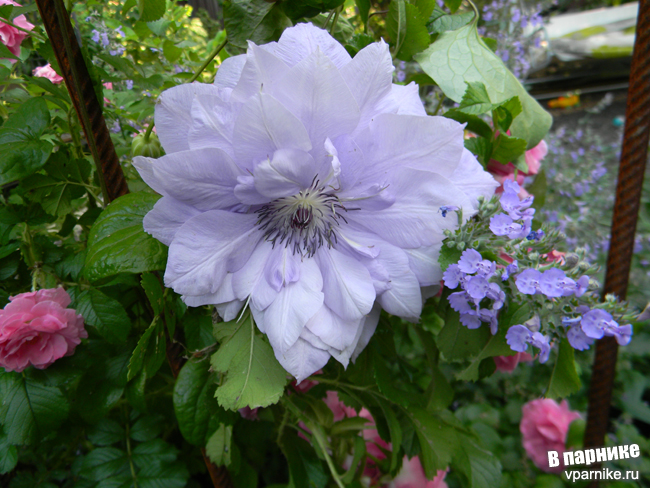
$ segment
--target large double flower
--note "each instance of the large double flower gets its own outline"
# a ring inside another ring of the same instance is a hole
[[[300,381],[325,365],[331,355],[346,366],[366,346],[377,325],[380,308],[405,319],[418,320],[422,306],[422,288],[438,284],[442,276],[437,261],[444,230],[456,227],[456,217],[443,217],[440,206],[462,207],[465,218],[475,212],[478,195],[492,195],[497,184],[463,146],[463,126],[447,118],[426,116],[416,85],[392,85],[392,64],[388,46],[383,42],[368,45],[352,59],[343,47],[324,31],[306,23],[285,30],[280,41],[260,46],[250,43],[247,53],[224,60],[213,85],[194,83],[171,88],[161,95],[155,114],[156,129],[167,155],[158,159],[139,157],[133,161],[145,181],[163,196],[143,220],[146,231],[170,247],[164,283],[182,295],[188,306],[215,304],[223,319],[232,320],[246,304],[250,309],[260,330],[267,335],[279,362]]]

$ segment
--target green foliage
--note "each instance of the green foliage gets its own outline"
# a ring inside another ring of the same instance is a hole
[[[216,324],[214,330],[215,336],[220,344],[219,350],[211,357],[211,364],[214,370],[224,374],[224,378],[217,390],[215,395],[219,403],[223,408],[233,410],[247,406],[251,408],[268,406],[277,402],[282,395],[286,381],[286,373],[277,361],[269,344],[255,333],[255,326],[251,315],[246,319]]]
[[[157,240],[146,234],[142,228],[142,219],[152,208],[159,197],[152,194],[140,192],[123,196],[111,203],[95,222],[88,238],[88,251],[85,264],[85,275],[92,281],[125,272],[134,273],[164,269],[167,258],[167,248]]]
[[[143,22],[150,22],[159,20],[163,16],[165,12],[166,4],[166,0],[138,0],[138,8],[140,13],[139,20]]]
[[[447,97],[458,102],[462,101],[466,83],[479,82],[484,84],[492,102],[501,103],[515,96],[519,97],[522,107],[522,113],[515,118],[512,124],[511,131],[514,137],[525,140],[527,149],[536,146],[547,133],[552,123],[552,118],[526,91],[513,74],[508,71],[501,60],[487,47],[478,34],[477,27],[478,18],[476,16],[473,21],[459,29],[443,32],[429,48],[415,57],[422,69],[436,81]],[[469,65],[465,62],[466,53],[470,53],[475,62]]]
[[[228,0],[224,5],[224,20],[229,42],[235,46],[246,49],[248,39],[260,45],[278,39],[285,28],[290,26],[291,22],[278,4],[261,0]]]
[[[394,46],[395,56],[399,59],[408,61],[416,54],[422,51],[428,47],[430,42],[430,37],[426,25],[430,14],[429,9],[430,2],[421,1],[414,4],[409,3],[405,0],[395,0],[390,3],[389,10],[386,21],[386,28]]]
[[[106,295],[96,288],[89,288],[79,291],[73,291],[74,301],[73,305],[78,312],[84,317],[84,322],[88,325],[95,327],[100,334],[108,341],[112,343],[121,343],[125,341],[131,329],[131,322],[126,312],[120,303],[116,300]]]
[[[472,12],[464,12],[457,14],[448,14],[436,5],[431,15],[427,24],[430,34],[439,34],[447,31],[460,29],[462,27],[466,25],[473,19],[474,15]]]
[[[557,357],[546,395],[547,398],[564,398],[578,390],[581,385],[580,379],[577,374],[575,367],[574,356],[574,350],[565,338],[560,343]]]
[[[44,98],[33,98],[25,102],[4,123],[0,129],[0,185],[23,178],[32,174],[43,166],[53,149],[53,145],[42,137],[50,122],[50,114]]]

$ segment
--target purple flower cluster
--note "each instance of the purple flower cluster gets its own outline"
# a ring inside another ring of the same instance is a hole
[[[532,345],[540,350],[539,357],[539,363],[545,363],[548,359],[551,347],[550,344],[550,338],[537,331],[533,332],[527,327],[524,325],[515,325],[510,327],[506,335],[506,341],[513,351],[520,352],[524,352],[528,349],[528,344]],[[538,318],[536,322],[540,322]]]
[[[600,309],[591,309],[586,306],[580,306],[577,311],[582,315],[574,318],[567,318],[563,319],[563,325],[569,327],[567,334],[567,338],[572,347],[578,350],[586,350],[593,343],[593,339],[599,339],[605,336],[615,337],[616,341],[621,345],[626,345],[630,342],[633,331],[630,324],[620,326],[607,311]]]
[[[504,185],[504,191],[500,199],[501,208],[507,213],[500,213],[493,216],[490,220],[490,229],[496,236],[507,236],[511,239],[527,238],[532,235],[532,240],[537,238],[537,233],[531,234],[531,226],[535,209],[529,207],[533,204],[533,197],[528,197],[521,200],[518,195],[521,189],[517,182],[510,180],[505,180]],[[540,232],[539,238],[543,237],[543,232]]]
[[[470,329],[476,329],[484,322],[489,323],[492,334],[496,334],[498,328],[497,313],[503,306],[505,299],[505,294],[497,283],[488,281],[496,274],[496,263],[482,258],[480,253],[473,249],[468,249],[463,252],[458,263],[450,265],[443,275],[444,284],[451,289],[455,289],[460,285],[463,291],[452,293],[448,299],[452,309],[460,313],[460,322]],[[481,308],[480,304],[485,298],[493,301],[490,308]]]
[[[565,272],[557,268],[552,268],[541,272],[535,269],[527,269],[516,276],[515,282],[518,289],[522,294],[533,295],[539,293],[543,294],[549,298],[563,297],[574,295],[580,297],[587,291],[589,283],[589,276],[585,275],[581,277],[576,281],[566,276]]]

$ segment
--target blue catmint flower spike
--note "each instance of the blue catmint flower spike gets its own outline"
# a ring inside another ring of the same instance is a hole
[[[540,281],[542,277],[542,273],[537,270],[533,269],[527,269],[522,272],[516,276],[515,283],[519,291],[524,294],[533,295],[540,291]]]
[[[509,328],[506,334],[506,341],[512,350],[518,352],[524,352],[528,347],[528,342],[532,335],[529,329],[522,325],[514,325]]]
[[[466,249],[462,254],[460,259],[458,262],[458,269],[464,273],[471,274],[478,272],[479,265],[483,259],[480,253],[473,249]]]

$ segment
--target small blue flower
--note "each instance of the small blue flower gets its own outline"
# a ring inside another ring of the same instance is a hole
[[[478,314],[475,310],[471,310],[460,314],[460,322],[464,325],[469,329],[476,329],[480,327],[481,323],[480,318],[479,320]]]
[[[476,300],[480,300],[484,298],[487,294],[489,282],[483,277],[479,276],[471,276],[467,281],[465,287],[466,290],[469,295]]]
[[[466,313],[470,311],[471,307],[468,301],[468,297],[467,293],[463,291],[464,292],[456,292],[449,295],[448,300],[452,309],[460,313]]]
[[[107,47],[110,43],[110,42],[106,33],[101,33],[101,43],[103,47]]]
[[[589,338],[582,330],[579,325],[573,325],[567,332],[567,339],[570,344],[574,349],[582,351],[588,349],[593,342],[593,339]],[[576,319],[580,321],[580,318]]]
[[[122,26],[118,26],[114,31],[119,34],[122,38],[125,38],[126,36],[122,29]]]
[[[490,323],[491,334],[494,335],[497,333],[498,329],[497,311],[488,309],[479,309],[479,316],[482,321]]]
[[[460,209],[456,206],[453,206],[449,205],[447,206],[441,206],[440,209],[439,209],[442,214],[443,217],[447,217],[446,216],[449,211],[456,211]]]
[[[523,272],[516,276],[515,281],[517,287],[520,292],[525,294],[532,295],[536,294],[540,289],[540,281],[543,274],[534,269],[528,269],[523,271]]]
[[[465,276],[465,275],[459,268],[458,264],[451,264],[446,270],[443,274],[443,279],[444,283],[448,288],[453,289],[457,288],[459,283]]]
[[[528,348],[527,344],[532,335],[528,328],[522,325],[515,325],[510,327],[506,335],[506,341],[512,350],[518,352],[524,352]]]
[[[95,30],[92,31],[92,36],[91,38],[93,42],[98,43],[100,42],[100,35],[99,31]]]
[[[465,273],[471,274],[477,272],[479,268],[479,264],[483,259],[480,253],[473,249],[466,249],[462,254],[460,259],[458,263],[459,270]]]
[[[509,277],[512,274],[517,272],[518,270],[518,262],[519,261],[515,260],[505,268],[502,275],[502,281],[506,281]]]
[[[133,80],[129,80],[131,79],[125,81],[127,90],[129,90],[133,89],[133,84],[134,84]]]
[[[563,271],[557,268],[552,268],[543,272],[540,281],[540,291],[549,298],[573,295],[577,287],[576,282],[572,279],[567,277]]]

